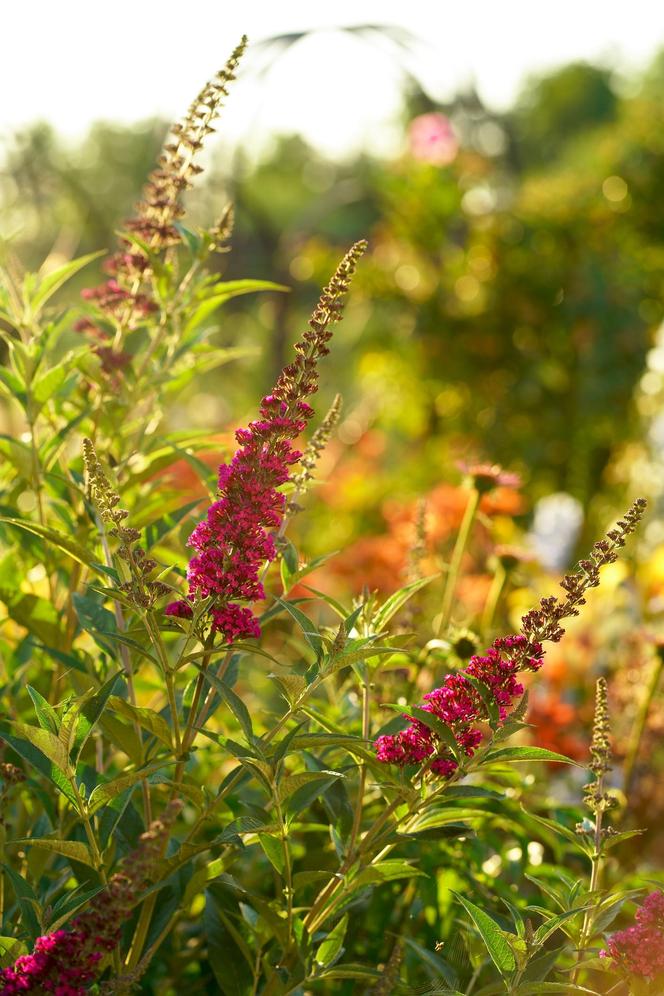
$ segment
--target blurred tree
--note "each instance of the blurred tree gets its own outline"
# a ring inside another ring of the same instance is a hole
[[[544,165],[559,157],[568,142],[591,129],[614,119],[617,111],[618,99],[611,83],[612,74],[608,69],[583,62],[575,62],[547,75],[531,77],[522,89],[511,116],[520,166],[525,169]]]
[[[509,115],[492,114],[471,90],[439,108],[406,70],[404,153],[388,163],[363,155],[344,162],[329,162],[295,136],[280,138],[258,164],[250,165],[238,154],[230,179],[214,168],[198,197],[221,207],[229,188],[239,216],[227,276],[267,277],[299,287],[297,295],[275,295],[228,311],[220,334],[227,340],[259,345],[265,360],[222,384],[229,406],[238,411],[282,366],[285,342],[301,324],[340,248],[368,233],[372,251],[360,269],[348,317],[325,379],[329,395],[339,388],[347,398],[341,438],[353,446],[372,433],[372,475],[349,475],[336,497],[345,506],[333,521],[340,543],[380,522],[380,499],[426,490],[447,474],[453,457],[473,454],[527,470],[533,497],[558,489],[569,490],[586,505],[606,492],[608,467],[639,430],[632,402],[652,333],[664,315],[664,125],[662,56],[644,74],[642,87],[614,93],[608,70],[577,63],[534,82]],[[129,212],[160,143],[164,125],[154,121],[130,129],[99,123],[78,148],[69,147],[43,124],[16,136],[0,174],[4,230],[28,265],[36,265],[49,253],[84,252],[110,244],[114,227]],[[431,114],[448,117],[460,148],[445,166],[421,160],[409,144],[410,117]],[[300,37],[274,40],[278,52],[299,41]],[[220,392],[212,376],[200,391]],[[376,30],[366,26],[363,36],[370,42]]]

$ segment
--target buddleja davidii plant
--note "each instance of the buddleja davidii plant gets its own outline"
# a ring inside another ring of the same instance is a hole
[[[188,595],[169,604],[166,615],[155,607],[168,588],[154,573],[156,564],[142,548],[136,531],[90,440],[84,443],[85,487],[89,511],[98,528],[103,560],[113,584],[92,586],[95,593],[115,603],[115,614],[86,595],[73,595],[81,625],[117,666],[97,692],[53,707],[35,690],[31,690],[39,727],[7,722],[3,728],[8,746],[49,779],[74,812],[63,805],[46,827],[55,832],[12,842],[49,850],[95,870],[98,882],[104,885],[117,848],[142,822],[131,801],[132,789],[142,783],[144,827],[164,798],[186,797],[199,814],[182,844],[155,866],[155,886],[142,904],[131,937],[125,965],[127,984],[139,978],[160,942],[196,894],[195,889],[225,868],[222,861],[200,869],[177,895],[177,901],[157,940],[152,935],[156,898],[165,881],[203,851],[242,843],[239,835],[265,826],[262,842],[269,855],[272,836],[285,838],[284,802],[318,776],[286,769],[282,763],[289,740],[269,745],[342,659],[348,664],[369,641],[349,641],[343,625],[324,653],[324,639],[317,636],[318,662],[303,682],[290,708],[262,738],[254,734],[250,713],[233,688],[243,650],[254,656],[265,651],[241,641],[260,635],[260,623],[250,605],[263,599],[266,566],[277,557],[288,513],[296,506],[281,490],[290,478],[290,467],[303,457],[303,468],[293,481],[296,495],[306,484],[316,456],[337,415],[336,403],[304,456],[291,446],[314,413],[305,399],[317,389],[317,361],[326,354],[332,326],[340,318],[343,299],[364,243],[349,251],[322,296],[307,329],[295,347],[296,359],[285,369],[270,395],[263,399],[260,418],[236,433],[240,446],[233,460],[219,468],[219,496],[191,537],[196,553],[190,564]],[[223,738],[226,753],[240,757],[244,769],[230,775],[212,801],[197,780],[197,764],[188,764],[195,739],[221,702],[230,708],[247,746]],[[235,820],[211,841],[207,833],[210,821],[226,814],[228,797],[247,770],[270,788],[271,813],[247,823]],[[137,706],[133,678],[139,665],[158,675],[166,705],[158,711]],[[82,753],[91,734],[105,733],[94,756]],[[199,672],[183,693],[176,683],[195,663]],[[117,773],[120,751],[132,762]],[[279,606],[299,615],[295,604],[283,602]],[[118,975],[117,944],[113,951]]]
[[[598,584],[600,567],[613,561],[642,514],[645,502],[637,501],[607,538],[596,544],[589,558],[579,564],[579,570],[563,579],[565,599],[548,598],[523,618],[521,634],[496,640],[485,655],[474,655],[465,670],[447,677],[442,687],[428,694],[422,706],[410,707],[408,728],[396,734],[382,734],[376,742],[378,761],[397,765],[404,772],[398,780],[386,779],[374,762],[369,762],[380,791],[379,815],[366,827],[363,813],[346,846],[341,848],[342,860],[303,917],[304,936],[310,940],[325,931],[327,925],[340,916],[359,889],[381,880],[418,874],[409,863],[389,856],[406,839],[459,818],[452,800],[456,783],[467,775],[504,763],[537,759],[564,760],[561,756],[536,747],[502,746],[500,742],[519,729],[522,716],[513,706],[524,691],[516,676],[521,669],[538,670],[543,661],[543,642],[559,640],[563,636],[562,620],[577,614],[588,589]],[[496,964],[504,979],[497,991],[517,991],[528,960],[557,927],[549,918],[534,934],[530,949],[520,937],[501,932]],[[481,933],[492,920],[480,907],[460,897]],[[324,977],[333,979],[336,968],[325,971]],[[278,993],[280,983],[274,982],[271,988]],[[367,809],[366,816],[376,807],[375,801]],[[474,724],[485,722],[485,729]],[[314,977],[318,967],[314,958]]]

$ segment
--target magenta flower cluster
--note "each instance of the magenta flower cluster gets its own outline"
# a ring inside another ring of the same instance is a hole
[[[482,739],[482,730],[473,724],[486,717],[486,707],[481,696],[467,676],[479,680],[492,696],[497,706],[500,722],[504,721],[515,699],[523,693],[523,686],[515,677],[520,670],[536,671],[542,666],[543,650],[540,642],[530,642],[524,634],[497,638],[484,655],[473,655],[465,669],[458,673],[448,675],[442,686],[425,695],[422,710],[430,713],[449,727],[462,751],[468,756],[472,756]],[[402,766],[428,761],[431,772],[445,777],[452,775],[458,766],[449,748],[426,723],[406,715],[411,725],[397,734],[380,736],[375,743],[378,761]]]
[[[648,895],[635,915],[635,925],[612,935],[607,942],[607,949],[600,951],[600,957],[612,959],[616,967],[626,973],[651,981],[658,975],[664,972],[664,893],[659,890]]]
[[[84,996],[88,984],[94,980],[98,963],[106,953],[114,948],[117,942],[116,931],[110,936],[103,923],[99,923],[99,931],[91,932],[90,913],[86,919],[73,920],[71,931],[58,930],[37,939],[32,953],[18,958],[13,966],[0,971],[0,996],[32,995],[51,993],[57,996]]]
[[[282,523],[286,506],[286,497],[278,488],[289,480],[290,466],[301,458],[301,453],[290,444],[304,429],[314,410],[305,402],[300,400],[291,405],[272,394],[262,399],[260,418],[234,434],[240,446],[230,463],[221,465],[218,478],[219,496],[190,536],[189,543],[197,552],[190,562],[188,570],[189,600],[179,600],[168,605],[165,613],[172,616],[190,618],[193,613],[191,601],[195,596],[215,598],[210,613],[213,629],[221,632],[226,642],[260,635],[260,628],[252,609],[237,602],[253,603],[266,597],[260,576],[265,564],[275,559],[277,553],[274,535]]]
[[[259,419],[236,431],[236,439],[240,447],[230,462],[219,467],[218,498],[210,507],[206,517],[192,533],[188,543],[197,551],[188,568],[189,591],[186,599],[180,599],[166,606],[166,615],[182,618],[193,618],[192,602],[197,598],[212,598],[209,613],[213,631],[221,632],[226,642],[260,635],[260,626],[249,605],[266,597],[262,581],[265,565],[275,559],[277,552],[275,534],[283,524],[287,499],[280,489],[290,478],[290,467],[303,455],[290,444],[302,433],[314,411],[304,399],[317,391],[317,361],[329,352],[327,344],[332,335],[331,328],[341,318],[343,302],[358,260],[366,248],[366,242],[357,242],[346,254],[322,294],[305,331],[294,346],[295,359],[283,369],[271,393],[262,400]]]

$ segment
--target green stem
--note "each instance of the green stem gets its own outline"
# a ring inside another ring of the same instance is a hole
[[[468,543],[469,538],[479,505],[480,495],[478,488],[473,488],[470,493],[469,498],[455,544],[445,586],[440,617],[436,632],[438,638],[447,628],[450,621],[454,596],[456,591],[461,562]]]
[[[280,804],[275,794],[274,799],[275,809],[279,823],[282,849],[284,861],[284,867],[287,898],[287,926],[288,948],[290,949],[293,938],[293,895],[292,866],[290,852],[287,839],[287,830]]]
[[[130,948],[125,961],[125,966],[129,969],[134,968],[140,960],[155,906],[157,895],[157,891],[148,896],[141,906],[139,917]]]
[[[361,765],[357,799],[355,805],[353,823],[347,851],[348,856],[352,857],[360,833],[366,784],[367,766],[364,761]],[[370,729],[370,700],[369,687],[366,680],[362,684],[362,736],[365,741],[369,741]]]
[[[494,619],[498,603],[504,587],[507,576],[504,566],[499,562],[494,574],[482,615],[481,626],[482,635],[486,635],[490,632]]]
[[[603,832],[602,827],[604,811],[600,803],[595,810],[595,825],[593,853],[591,857],[591,873],[589,885],[589,893],[595,893],[599,887],[603,860]],[[585,949],[592,935],[598,902],[594,900],[592,906],[585,911],[577,952],[577,961],[571,979],[572,984],[576,984],[580,970],[580,963]],[[594,790],[598,797],[604,795],[604,773],[600,772]]]
[[[633,726],[626,757],[624,769],[624,793],[628,797],[632,784],[636,764],[651,705],[658,688],[664,665],[664,654],[657,649],[651,673]]]
[[[137,704],[134,682],[133,666],[127,645],[119,644],[119,652],[127,683],[129,703],[136,708]],[[114,567],[114,562],[104,524],[100,517],[95,513],[96,523],[102,546],[107,567]],[[147,779],[141,779],[141,785],[144,813],[144,821],[147,829],[152,820],[151,799]],[[113,599],[113,608],[117,627],[120,632],[124,632],[126,627],[122,608],[118,600]],[[140,751],[139,764],[142,765],[144,761],[142,732],[138,721],[134,719],[132,725]]]

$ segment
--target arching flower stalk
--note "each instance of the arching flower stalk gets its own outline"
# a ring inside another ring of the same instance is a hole
[[[564,634],[560,621],[578,614],[579,606],[585,604],[585,593],[598,585],[600,568],[615,561],[628,535],[634,531],[645,510],[646,500],[638,499],[608,536],[595,544],[588,559],[580,561],[577,571],[563,578],[561,585],[566,594],[564,598],[548,597],[541,600],[539,607],[522,617],[521,633],[496,639],[484,655],[473,655],[465,669],[447,677],[442,686],[425,695],[421,708],[447,725],[451,730],[458,745],[467,756],[472,756],[483,738],[482,730],[474,724],[486,717],[487,710],[482,697],[472,682],[479,680],[496,704],[500,723],[506,720],[517,698],[523,694],[524,687],[516,676],[523,671],[536,671],[543,665],[544,642],[558,642]],[[433,773],[447,778],[457,770],[458,764],[450,749],[431,728],[419,720],[406,715],[411,722],[403,732],[379,737],[375,744],[378,760],[402,766],[425,763]]]
[[[194,162],[208,135],[214,132],[212,124],[219,115],[247,43],[244,36],[223,68],[204,86],[181,121],[173,125],[156,167],[149,176],[136,210],[136,216],[125,222],[119,250],[103,264],[110,278],[100,285],[82,290],[82,297],[94,305],[100,316],[117,330],[111,346],[107,330],[84,317],[74,326],[95,341],[95,350],[100,356],[103,368],[110,373],[127,365],[131,357],[119,348],[123,330],[132,328],[160,307],[153,296],[151,284],[154,258],[163,256],[183,240],[176,224],[184,214],[182,198],[203,168]],[[232,226],[232,212],[228,208],[213,231],[211,250],[223,246]]]
[[[287,507],[286,495],[280,489],[290,478],[290,468],[303,457],[291,444],[303,432],[314,411],[305,399],[317,391],[318,380],[317,363],[327,352],[332,326],[341,318],[343,301],[358,260],[367,244],[359,241],[346,254],[322,295],[306,330],[295,346],[296,358],[282,372],[271,393],[262,399],[259,418],[235,433],[239,448],[229,463],[220,465],[218,498],[209,508],[206,517],[193,531],[188,543],[197,551],[188,567],[189,597],[170,603],[165,610],[167,615],[183,618],[193,617],[192,600],[211,598],[208,614],[212,629],[220,632],[227,643],[260,635],[260,627],[250,605],[266,597],[261,577],[263,566],[276,558],[275,536],[281,526]]]

